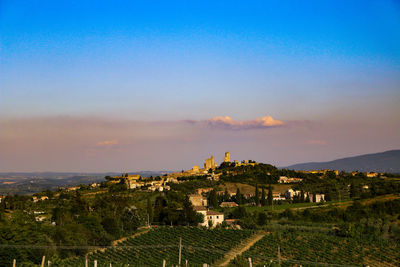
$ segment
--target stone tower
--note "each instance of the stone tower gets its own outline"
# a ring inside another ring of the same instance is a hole
[[[225,152],[224,161],[225,162],[230,162],[230,152]]]
[[[217,165],[215,161],[214,162],[214,158],[212,155],[210,158],[206,159],[204,166],[205,169],[207,170],[211,168],[213,169],[217,167]]]

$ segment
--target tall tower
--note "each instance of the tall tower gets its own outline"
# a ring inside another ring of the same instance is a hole
[[[217,165],[215,161],[213,156],[210,156],[212,157],[206,159],[204,166],[205,169],[207,170],[211,168],[213,169],[217,167]]]
[[[225,152],[224,161],[225,162],[230,162],[230,152]]]

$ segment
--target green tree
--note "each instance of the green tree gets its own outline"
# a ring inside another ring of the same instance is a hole
[[[257,207],[260,203],[259,197],[258,184],[256,184],[255,190],[255,194],[254,201],[255,199],[255,204]]]
[[[359,197],[361,194],[362,189],[359,183],[353,182],[350,185],[350,197],[352,198]]]
[[[230,195],[227,189],[225,189],[224,196],[224,201],[229,201],[230,199]]]
[[[149,224],[151,224],[153,221],[154,212],[153,211],[153,207],[151,201],[151,200],[149,197],[147,200],[147,211]]]
[[[137,213],[136,208],[126,208],[122,215],[121,219],[122,225],[124,232],[129,233],[131,233],[137,230],[141,223],[140,221],[141,221],[139,216]]]
[[[197,217],[196,216],[196,211],[193,210],[193,207],[191,202],[190,201],[188,196],[186,196],[183,203],[183,204],[184,224],[191,225],[197,225],[198,221],[195,221],[199,218]]]
[[[273,189],[270,183],[268,189],[268,193],[267,202],[269,206],[270,204],[270,207],[273,203],[273,193],[272,191]]]
[[[237,207],[232,211],[232,216],[237,219],[241,219],[247,217],[248,215],[248,214],[245,207],[241,206]]]
[[[268,218],[266,214],[264,213],[266,212],[259,212],[257,218],[257,224],[260,226],[265,225],[267,221]]]
[[[301,203],[305,202],[305,197],[304,192],[305,191],[301,190],[299,202]]]
[[[154,218],[153,220],[157,222],[162,223],[167,215],[166,211],[165,210],[167,206],[167,204],[166,199],[162,196],[158,196],[155,201],[154,210]]]
[[[218,201],[217,194],[214,188],[211,192],[210,190],[209,197],[209,202],[210,206],[214,207],[212,208],[217,208],[218,206]]]
[[[237,188],[236,194],[235,199],[236,197],[236,202],[238,205],[242,205],[243,203],[243,198],[239,188]]]
[[[266,198],[265,191],[264,187],[262,187],[261,198],[261,205],[264,206],[266,205]]]
[[[118,220],[114,217],[107,217],[109,216],[105,217],[101,223],[106,232],[113,236],[114,238],[118,238],[120,235],[120,231],[119,224]]]

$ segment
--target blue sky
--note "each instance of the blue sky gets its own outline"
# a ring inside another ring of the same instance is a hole
[[[241,143],[236,152],[237,157],[253,156],[262,161],[271,161],[278,165],[307,160],[329,159],[337,156],[378,151],[400,147],[399,133],[400,113],[400,3],[396,1],[119,1],[5,1],[0,2],[0,108],[3,131],[0,142],[6,145],[16,142],[21,145],[20,154],[2,153],[8,166],[21,166],[18,155],[24,154],[26,136],[11,136],[16,126],[29,128],[19,121],[40,121],[45,131],[56,128],[52,117],[71,117],[76,127],[81,120],[95,118],[103,121],[104,125],[112,121],[167,123],[173,132],[183,120],[195,120],[206,137],[197,145],[212,150],[215,146],[203,146],[217,141],[216,132],[200,125],[216,116],[231,116],[234,120],[251,121],[269,115],[292,126],[306,123],[319,126],[301,133],[305,143],[317,139],[326,145],[308,150],[290,143],[293,138],[287,129],[254,129],[258,136],[272,137],[274,131],[278,131],[281,157],[257,147],[257,143],[266,141],[260,137],[255,138],[249,129],[240,132]],[[114,140],[113,133],[94,137],[94,128],[88,130],[78,137],[64,136],[60,143],[80,139],[74,153],[81,153],[86,141],[93,144],[106,140]],[[136,169],[181,168],[191,163],[180,156],[188,148],[182,145],[176,156],[176,162],[154,165],[144,160]],[[227,149],[237,146],[238,131],[225,129]],[[49,169],[52,165],[33,163],[25,169]],[[113,169],[118,158],[117,154],[109,158],[110,164],[106,169]],[[199,131],[184,126],[185,138]],[[40,147],[46,146],[39,131],[35,143]],[[88,169],[96,169],[100,161],[93,160],[86,165]],[[74,163],[65,168],[60,162],[59,170],[74,170]],[[142,150],[155,150],[150,141]],[[350,146],[352,138],[360,139],[360,143]],[[165,152],[160,152],[160,161],[166,157]],[[289,152],[300,156],[284,157]],[[128,163],[117,168],[131,168]],[[140,125],[144,131],[150,131],[147,126]],[[327,133],[335,132],[327,141]],[[67,151],[60,147],[57,154]],[[373,133],[359,135],[367,130]]]

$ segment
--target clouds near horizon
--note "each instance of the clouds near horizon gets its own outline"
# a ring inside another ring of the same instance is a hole
[[[330,160],[338,157],[387,150],[400,147],[397,137],[400,133],[396,127],[371,132],[370,125],[341,125],[323,122],[298,123],[282,120],[283,125],[273,118],[263,127],[261,119],[238,121],[231,119],[226,120],[210,127],[208,118],[191,123],[184,121],[141,121],[93,117],[38,117],[0,120],[0,171],[101,171],[174,170],[189,169],[193,165],[201,165],[204,159],[213,154],[219,163],[225,151],[230,151],[233,159],[241,160],[248,159],[284,166],[300,162],[320,160]]]
[[[220,127],[228,129],[240,130],[247,129],[260,129],[281,126],[283,126],[285,123],[282,121],[274,119],[272,116],[267,115],[263,117],[254,119],[252,120],[240,121],[232,119],[230,116],[215,116],[211,119],[207,120],[208,125],[212,127]]]

